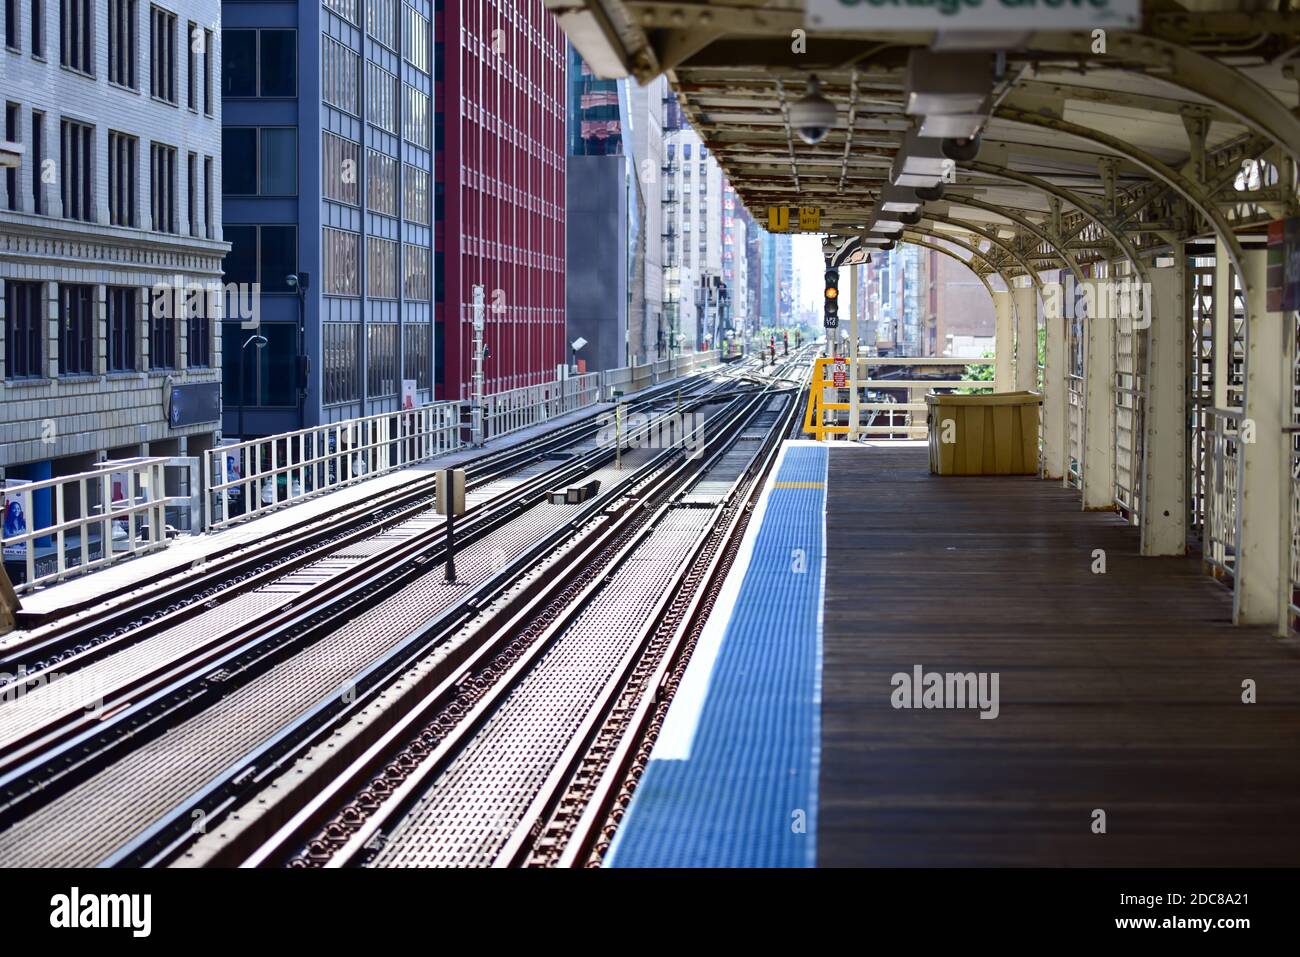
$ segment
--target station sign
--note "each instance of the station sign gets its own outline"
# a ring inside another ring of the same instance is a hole
[[[167,411],[169,424],[173,429],[217,421],[221,418],[221,383],[213,382],[171,386],[168,398],[168,407]]]
[[[821,228],[821,207],[801,207],[769,206],[767,226],[769,232],[779,233],[794,232],[819,232]]]
[[[1136,29],[1140,23],[1140,0],[805,0],[805,25],[812,29],[901,30],[941,30],[947,32],[1080,30],[1097,28]]]

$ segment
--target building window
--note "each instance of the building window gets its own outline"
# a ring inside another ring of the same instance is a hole
[[[210,301],[207,293],[195,290],[189,294],[195,298],[187,308],[188,323],[187,332],[187,366],[191,368],[208,368],[211,364],[211,319],[209,315]]]
[[[204,114],[211,116],[213,112],[213,92],[214,54],[213,50],[214,32],[204,29],[203,34],[203,54],[204,60],[203,71],[203,86]]]
[[[429,269],[429,248],[410,245],[405,245],[403,251],[403,293],[406,299],[420,301],[430,301],[431,291]]]
[[[407,140],[426,149],[429,149],[429,135],[430,101],[427,95],[411,86],[405,86],[406,108],[403,117],[404,135]]]
[[[156,98],[175,105],[177,101],[176,86],[176,41],[177,19],[174,14],[156,7],[151,7],[151,94]]]
[[[269,341],[264,348],[241,348],[251,334],[237,322],[226,322],[222,324],[223,350],[223,394],[229,407],[235,405],[241,396],[247,404],[262,407],[291,407],[296,405],[297,324],[286,322],[263,322],[257,331]]]
[[[366,327],[367,349],[367,395],[374,397],[383,397],[395,395],[399,392],[398,369],[398,335],[401,327],[395,323],[368,323]]]
[[[190,236],[198,236],[197,210],[198,202],[198,188],[197,155],[190,151],[187,155],[187,220]]]
[[[91,0],[60,0],[60,61],[63,66],[88,75],[94,75],[94,62],[92,35],[94,12]]]
[[[222,130],[223,148],[223,195],[295,195],[297,191],[297,129],[292,127],[251,128],[227,127]]]
[[[198,66],[203,36],[201,29],[191,20],[188,24],[187,94],[187,107],[193,111],[198,112],[199,86],[199,71]]]
[[[138,140],[134,137],[110,130],[108,138],[108,183],[110,224],[132,227],[138,226],[137,211],[137,180]]]
[[[177,233],[176,212],[177,149],[163,144],[153,143],[151,147],[151,177],[152,223],[154,231],[170,233]]]
[[[367,204],[374,211],[393,216],[397,216],[397,181],[398,161],[392,157],[369,149],[368,154],[367,187]]]
[[[360,296],[359,278],[360,234],[327,227],[323,229],[323,266],[324,278],[322,288],[326,295]]]
[[[366,27],[369,34],[385,46],[394,51],[398,50],[397,39],[398,26],[396,16],[396,0],[366,0]]]
[[[10,142],[19,142],[18,128],[20,112],[19,104],[6,101],[5,108],[4,131],[5,139]],[[7,198],[7,208],[12,211],[19,210],[18,184],[19,180],[17,167],[5,168],[5,179]]]
[[[90,126],[66,119],[61,123],[61,181],[64,218],[86,221],[93,221],[92,185],[93,181],[93,130]]]
[[[60,375],[84,375],[93,373],[94,313],[93,287],[89,285],[71,284],[59,284],[59,343],[58,370]]]
[[[112,286],[107,288],[107,331],[108,337],[107,350],[108,372],[135,371],[136,334],[139,296],[139,289],[132,287],[118,287]]]
[[[297,95],[297,64],[296,29],[228,29],[223,31],[222,86],[223,96],[233,98],[280,97],[290,98]],[[327,43],[325,50],[328,57],[330,48]]]
[[[393,134],[398,133],[397,114],[398,78],[372,61],[367,61],[367,121]]]
[[[397,299],[397,243],[374,236],[367,236],[367,295],[373,298]]]
[[[9,280],[5,284],[5,374],[8,379],[39,377],[45,375],[41,365],[41,355],[43,307],[41,283]]]
[[[355,206],[359,204],[360,144],[329,132],[324,132],[322,138],[322,186],[324,197]]]
[[[359,59],[358,55],[329,36],[322,38],[323,46],[322,69],[322,95],[325,102],[353,115],[359,115],[358,82]]]
[[[37,214],[46,214],[43,176],[44,170],[44,114],[34,110],[31,115],[32,124],[31,129],[32,150],[31,181],[33,196],[33,211]]]
[[[357,0],[324,0],[325,7],[354,24],[359,24],[357,12]]]
[[[4,0],[5,22],[4,26],[5,46],[15,51],[19,50],[19,23],[18,0]]]
[[[204,189],[203,212],[204,234],[209,239],[215,238],[213,227],[213,185],[214,163],[212,157],[204,157]]]
[[[286,277],[297,272],[297,227],[290,225],[227,225],[223,229],[224,237],[233,246],[222,262],[226,283],[260,284],[262,292],[290,292]]]
[[[403,215],[409,221],[427,225],[430,221],[429,198],[429,172],[407,165],[404,172],[403,197]]]
[[[31,53],[34,57],[43,58],[45,54],[44,43],[44,21],[45,15],[44,0],[31,0]]]
[[[110,82],[132,89],[137,89],[136,57],[137,37],[137,0],[108,0],[108,78]]]
[[[429,73],[429,20],[409,5],[403,4],[406,22],[403,34],[405,60],[424,73]]]
[[[360,354],[360,323],[323,323],[322,343],[323,347],[323,359],[324,403],[328,405],[360,400],[359,358]]]
[[[149,333],[150,360],[149,365],[150,369],[171,369],[176,367],[176,321],[173,293],[167,288],[154,293],[150,306]]]
[[[432,327],[428,322],[404,325],[403,378],[415,380],[417,390],[432,388]]]

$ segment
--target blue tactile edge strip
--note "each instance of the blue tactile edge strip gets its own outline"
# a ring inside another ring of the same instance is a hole
[[[824,583],[825,503],[828,453],[825,445],[790,443],[783,448],[774,476],[758,507],[759,527],[729,621],[712,660],[701,660],[699,648],[683,682],[684,689],[696,667],[710,669],[702,701],[693,703],[677,698],[605,861],[606,867],[798,867],[815,865],[820,721],[822,606]],[[692,710],[688,747],[664,740],[676,710]]]

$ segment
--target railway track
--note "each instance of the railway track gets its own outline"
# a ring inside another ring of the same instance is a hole
[[[412,636],[362,650],[353,658],[330,655],[329,639],[365,620],[366,612],[400,599],[404,589],[439,565],[440,527],[409,528],[404,536],[371,535],[362,570],[324,582],[308,582],[301,596],[279,605],[271,615],[168,658],[148,673],[113,686],[98,717],[64,714],[6,739],[0,753],[0,827],[0,862],[149,863],[162,859],[194,831],[195,822],[218,818],[338,716],[367,701],[391,676]],[[557,465],[534,463],[533,474],[517,475],[511,492],[463,523],[459,540],[472,551],[478,542],[498,555],[510,545],[511,562],[490,561],[478,569],[473,596],[441,609],[436,622],[444,631],[511,587],[520,574],[570,535],[572,525],[608,506],[625,480],[584,510],[530,507],[543,489],[599,469],[614,452],[589,450]],[[150,795],[167,808],[152,825],[120,839],[129,828],[121,820],[122,806],[139,775],[160,776],[162,765],[183,751],[187,734],[208,734],[208,762],[193,762],[192,773]],[[95,840],[61,839],[44,843],[50,855],[19,853],[22,840],[51,827],[78,808],[90,819],[100,813],[116,821]],[[262,680],[292,681],[294,668],[312,668],[282,727],[276,727],[276,714],[255,700]],[[302,660],[316,652],[326,661],[363,666],[340,694],[320,696],[320,678],[331,669]],[[684,406],[737,402],[717,385],[713,397],[683,394]],[[241,707],[259,718],[233,726]],[[212,734],[231,748],[211,747]],[[519,552],[521,538],[534,544]]]
[[[454,667],[409,668],[406,684],[357,720],[369,733],[341,727],[264,788],[257,801],[178,856],[182,863],[304,866],[586,863],[574,849],[598,846],[605,812],[621,791],[624,774],[661,696],[662,682],[707,610],[738,542],[759,480],[795,419],[796,396],[787,389],[770,389],[745,401],[722,423],[699,463],[680,461],[637,484],[635,495],[615,514],[606,513],[568,552],[549,555],[534,587],[505,595],[464,626]]]

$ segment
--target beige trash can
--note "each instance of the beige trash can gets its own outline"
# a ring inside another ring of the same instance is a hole
[[[1042,400],[1040,393],[1021,391],[1015,392],[970,395],[930,394],[926,395],[930,472],[939,475],[1029,475],[1038,473],[1038,409]]]

